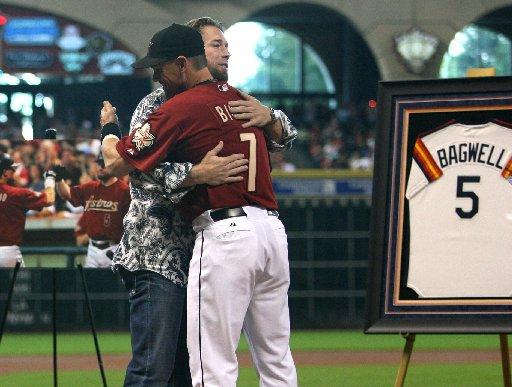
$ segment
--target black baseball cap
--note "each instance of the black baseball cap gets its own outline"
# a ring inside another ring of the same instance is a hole
[[[7,155],[2,155],[0,158],[0,174],[4,172],[7,169],[15,170],[16,169],[18,165],[13,163],[15,162]]]
[[[200,33],[193,28],[178,24],[172,24],[172,25],[154,34],[150,42],[147,55],[132,64],[132,67],[138,69],[151,67],[161,63],[167,62],[180,56],[190,57],[205,54],[203,41]]]

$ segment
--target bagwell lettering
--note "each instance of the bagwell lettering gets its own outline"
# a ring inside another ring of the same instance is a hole
[[[501,162],[501,161],[505,152],[505,149],[502,149],[500,154],[496,163],[496,167],[500,169],[501,170],[505,167],[499,163]]]
[[[478,158],[478,162],[481,163],[485,163],[485,161],[481,158],[485,157],[485,155],[486,149],[490,146],[487,144],[481,144],[480,149],[479,155]]]
[[[453,165],[463,163],[479,163],[494,167],[502,171],[503,167],[502,162],[506,152],[503,148],[484,143],[470,142],[468,143],[463,143],[447,145],[447,146],[436,151],[440,168],[444,168]]]
[[[446,155],[446,151],[443,149],[439,149],[437,152],[439,161],[441,168],[447,167],[448,163]]]
[[[471,162],[476,162],[476,159],[479,148],[479,144],[477,143],[469,143],[468,146],[469,146],[468,157],[468,161]]]

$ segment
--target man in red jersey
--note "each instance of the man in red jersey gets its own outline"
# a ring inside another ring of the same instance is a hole
[[[242,172],[243,181],[217,186],[199,185],[180,202],[180,209],[192,223],[197,236],[190,268],[187,292],[187,337],[193,386],[235,386],[238,372],[236,351],[241,330],[246,334],[262,386],[297,386],[296,372],[289,346],[289,317],[287,295],[289,280],[286,233],[276,211],[277,203],[272,187],[269,156],[263,131],[256,127],[243,127],[242,122],[233,118],[228,109],[229,101],[240,99],[238,92],[226,83],[213,80],[207,68],[201,36],[197,31],[183,26],[174,25],[165,30],[165,39],[154,41],[147,56],[136,63],[134,67],[158,67],[159,80],[170,92],[179,93],[163,104],[147,121],[131,134],[121,139],[114,108],[106,101],[101,113],[102,133],[102,149],[108,168],[116,174],[125,173],[135,169],[146,172],[164,160],[198,163],[207,152],[221,141],[223,154],[243,153],[249,161],[248,171]]]
[[[0,267],[14,267],[17,261],[21,261],[22,267],[24,264],[19,246],[21,244],[22,236],[25,227],[26,215],[27,210],[40,210],[44,207],[53,205],[55,200],[55,176],[50,173],[45,173],[44,191],[41,193],[26,189],[12,186],[14,173],[16,167],[11,159],[6,155],[0,156]]]
[[[110,267],[113,255],[123,234],[123,219],[130,205],[130,197],[128,185],[107,172],[101,154],[96,161],[99,167],[97,177],[98,179],[87,183],[70,187],[64,180],[63,168],[56,168],[57,192],[64,200],[68,200],[73,206],[84,206],[84,213],[81,219],[85,232],[89,237],[88,253],[83,267],[96,268]]]

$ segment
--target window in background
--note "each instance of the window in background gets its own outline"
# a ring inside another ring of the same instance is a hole
[[[444,78],[465,77],[466,73],[469,68],[481,68],[492,67],[496,69],[496,75],[512,75],[512,52],[511,41],[507,36],[476,25],[470,25],[456,33],[445,54],[440,68],[439,77]]]
[[[326,67],[320,58],[311,47],[295,35],[282,29],[269,26],[265,24],[252,22],[241,22],[235,24],[225,32],[231,54],[229,70],[230,83],[249,92],[256,93],[331,93],[335,92],[334,84]]]

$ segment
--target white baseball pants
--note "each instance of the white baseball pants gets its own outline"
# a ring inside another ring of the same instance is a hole
[[[19,260],[21,263],[21,267],[25,267],[25,266],[19,246],[13,245],[11,246],[0,246],[0,267],[14,267]]]
[[[93,245],[91,241],[89,241],[88,249],[86,258],[84,264],[84,268],[110,268],[112,264],[112,260],[105,254],[109,251],[115,252],[118,246],[118,244],[109,247],[105,249],[100,249]]]
[[[193,221],[197,236],[190,268],[187,292],[187,340],[190,356],[190,367],[194,387],[235,387],[238,374],[238,365],[235,353],[242,329],[247,338],[261,387],[297,386],[296,370],[289,346],[290,328],[287,292],[290,284],[287,241],[285,229],[278,217],[270,215],[263,208],[242,207],[248,216],[234,217],[214,222],[207,211]]]

